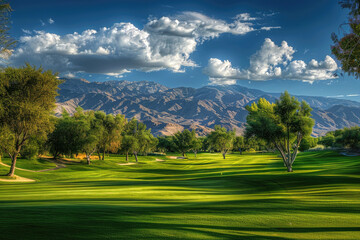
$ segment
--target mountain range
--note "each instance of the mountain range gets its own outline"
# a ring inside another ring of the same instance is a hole
[[[226,86],[207,86],[199,88],[182,87],[170,88],[154,82],[146,81],[130,82],[125,80],[121,81],[92,82],[82,79],[63,79],[57,99],[56,115],[60,115],[63,109],[70,113],[74,112],[76,107],[80,106],[85,110],[101,110],[107,113],[122,114],[129,119],[134,117],[143,122],[150,128],[155,135],[171,135],[184,129],[195,129],[199,136],[209,133],[216,125],[221,125],[229,129],[235,129],[238,134],[242,134],[245,126],[247,112],[245,106],[264,98],[273,103],[281,94],[277,93],[269,93],[236,85]],[[329,131],[345,127],[360,125],[360,102],[331,98],[308,96],[295,96],[300,101],[305,100],[313,108],[312,117],[315,121],[313,136],[323,135]]]

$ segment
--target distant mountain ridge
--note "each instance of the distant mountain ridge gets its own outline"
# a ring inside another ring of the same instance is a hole
[[[144,81],[135,82],[123,81],[91,82],[81,79],[65,79],[60,86],[59,95],[57,99],[57,105],[56,114],[60,114],[63,108],[72,114],[78,105],[87,110],[101,110],[107,113],[124,114],[128,119],[135,117],[148,125],[156,135],[171,135],[180,130],[186,129],[195,129],[199,135],[205,135],[217,124],[236,130],[238,134],[243,133],[247,113],[245,106],[257,101],[261,97],[273,102],[281,95],[278,93],[267,93],[260,90],[246,88],[238,85],[224,86],[207,86],[195,89],[188,87],[170,88],[154,82]],[[328,131],[360,124],[360,102],[322,97],[302,96],[296,96],[300,101],[305,100],[313,109],[312,113],[316,123],[314,128],[313,135],[321,135]]]

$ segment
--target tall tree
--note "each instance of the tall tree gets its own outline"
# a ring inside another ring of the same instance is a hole
[[[11,38],[9,34],[10,24],[9,17],[12,11],[12,9],[7,1],[1,0],[0,1],[0,58],[6,58],[10,56],[12,52],[13,51],[11,51],[15,43],[15,41]]]
[[[223,159],[227,158],[226,157],[227,152],[233,148],[233,144],[235,137],[235,131],[229,131],[225,128],[218,125],[216,125],[214,129],[208,136],[208,137],[211,147],[218,151],[222,152]]]
[[[21,149],[31,136],[45,136],[54,128],[51,119],[51,114],[55,107],[55,98],[57,94],[58,85],[60,82],[54,74],[50,71],[45,71],[41,68],[37,68],[26,65],[26,67],[16,68],[9,67],[4,69],[0,72],[0,102],[1,100],[0,129],[9,133],[8,141],[2,142],[4,150],[8,153],[11,158],[12,162],[8,175],[13,176],[15,171],[16,161]]]
[[[347,33],[344,32],[343,37],[339,38],[338,34],[332,33],[332,39],[335,45],[331,46],[332,52],[341,63],[342,67],[342,70],[350,75],[354,75],[358,79],[360,75],[360,16],[360,0],[344,0],[339,2],[342,8],[349,9],[349,17],[347,25],[350,31]]]
[[[292,172],[292,165],[296,158],[301,141],[304,137],[308,137],[311,133],[314,124],[314,120],[310,118],[312,109],[310,107],[304,100],[301,104],[286,91],[274,104],[269,103],[266,99],[261,98],[258,102],[246,107],[249,112],[247,119],[246,134],[248,137],[254,136],[274,144],[279,151],[281,155],[288,172]]]

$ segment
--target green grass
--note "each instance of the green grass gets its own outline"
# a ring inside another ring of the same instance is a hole
[[[56,166],[56,164],[52,162],[48,161],[44,159],[30,159],[32,160],[24,159],[20,159],[17,162],[16,166],[20,168],[36,171],[46,169],[55,168]],[[7,157],[8,158],[2,158],[1,161],[6,164],[9,165],[11,165],[11,159]]]
[[[17,170],[16,174],[27,178],[36,179],[35,183],[0,183],[0,239],[170,239],[360,239],[360,157],[345,157],[333,152],[317,152],[301,153],[295,161],[293,173],[287,173],[280,159],[274,154],[249,154],[243,155],[231,154],[224,161],[220,154],[199,154],[197,160],[190,154],[188,160],[166,160],[166,162],[155,162],[156,158],[167,159],[163,157],[139,157],[140,163],[136,165],[121,166],[116,163],[124,162],[124,157],[114,156],[107,158],[105,162],[95,161],[90,167],[83,164],[68,164],[66,168],[53,171],[36,173]],[[46,168],[39,162],[33,162],[36,166],[31,166],[23,160],[19,160],[19,167]],[[0,165],[0,175],[6,173],[8,169]]]

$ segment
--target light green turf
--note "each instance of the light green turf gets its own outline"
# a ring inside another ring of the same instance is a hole
[[[224,161],[220,154],[199,153],[197,160],[190,153],[189,160],[168,160],[157,163],[156,158],[167,159],[163,157],[140,157],[140,163],[136,165],[121,166],[116,163],[124,163],[124,157],[115,156],[109,157],[104,162],[96,161],[90,166],[69,163],[66,168],[53,171],[36,173],[17,170],[16,174],[23,177],[35,179],[35,183],[0,183],[0,239],[194,239],[360,239],[360,157],[346,157],[333,152],[311,152],[300,154],[294,163],[294,173],[287,173],[280,159],[275,154],[249,154],[243,155],[231,154]],[[40,162],[32,162],[36,166],[30,166],[23,160],[19,160],[19,166],[35,169],[46,169]],[[6,173],[8,169],[0,165],[0,175]]]

